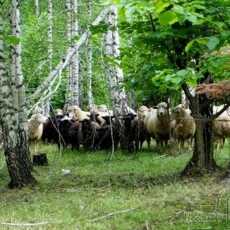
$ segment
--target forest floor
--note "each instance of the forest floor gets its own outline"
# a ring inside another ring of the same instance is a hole
[[[181,178],[180,173],[190,158],[192,153],[172,154],[172,149],[166,149],[160,154],[153,150],[145,150],[135,155],[116,152],[112,160],[107,161],[109,153],[103,152],[92,153],[88,152],[64,151],[61,155],[57,150],[56,146],[40,145],[40,151],[48,153],[49,166],[35,167],[34,175],[38,181],[37,186],[18,190],[9,190],[6,186],[9,179],[2,153],[0,157],[0,229],[64,229],[68,230],[77,229],[103,230],[116,229],[120,230],[133,229],[141,230],[160,229],[216,229],[230,229],[230,184],[221,180],[222,173],[216,173],[199,178]],[[225,169],[230,160],[230,143],[217,155],[217,163]],[[166,152],[171,152],[168,156]]]

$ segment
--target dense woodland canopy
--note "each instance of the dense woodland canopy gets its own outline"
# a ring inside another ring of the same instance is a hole
[[[160,101],[165,100],[171,94],[175,105],[180,99],[179,87],[184,80],[194,86],[199,78],[207,71],[217,80],[229,77],[229,54],[217,50],[228,45],[230,37],[229,26],[229,2],[224,0],[204,1],[144,1],[124,0],[122,1],[114,1],[119,6],[119,26],[121,38],[121,65],[125,75],[125,85],[130,97],[137,100],[129,102],[135,104],[146,104],[153,105]],[[48,28],[48,5],[46,1],[40,1],[39,14],[37,18],[34,0],[21,1],[22,33],[21,39],[22,45],[22,66],[28,95],[30,95],[49,73],[47,32]],[[93,93],[96,104],[110,103],[105,73],[105,62],[113,60],[107,60],[102,51],[103,33],[107,29],[102,25],[92,29],[93,55]],[[67,14],[64,0],[53,2],[53,67],[57,64],[69,45],[66,32]],[[78,17],[80,29],[80,34],[87,29],[90,23],[109,2],[101,1],[93,1],[93,18],[87,17],[87,4],[83,1],[79,1]],[[87,108],[87,77],[86,46],[83,46],[80,51],[80,59],[81,65],[80,70],[82,94],[80,103]],[[66,93],[66,73],[63,73],[62,84],[52,98],[52,106],[57,107],[63,107]],[[17,41],[6,33],[6,40],[9,45]],[[9,5],[8,1],[4,1],[5,6]],[[4,13],[7,17],[7,8]]]

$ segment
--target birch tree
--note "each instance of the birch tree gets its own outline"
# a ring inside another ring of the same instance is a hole
[[[34,0],[35,2],[34,1],[35,7],[35,11],[36,17],[39,17],[40,11],[39,0]]]
[[[87,73],[88,91],[88,105],[91,110],[93,107],[94,102],[93,101],[92,84],[92,66],[93,62],[92,53],[92,43],[90,38],[88,39],[87,50]],[[92,0],[88,0],[87,5],[88,16],[90,21],[91,21],[92,17],[92,10],[93,4]]]
[[[91,32],[88,28],[80,37],[78,41],[72,46],[68,47],[68,48],[66,52],[63,56],[62,58],[52,71],[48,74],[48,76],[41,84],[31,96],[30,98],[32,103],[36,102],[34,101],[38,101],[44,96],[43,94],[47,88],[48,86],[53,85],[53,84],[61,75],[64,69],[68,67],[72,59],[75,54],[80,48],[81,46],[87,42],[87,39],[91,36]],[[110,6],[101,11],[100,13],[92,23],[91,26],[93,27],[98,26],[101,22],[105,20],[106,17],[111,10],[112,7]]]
[[[31,173],[32,169],[32,165],[30,160],[30,156],[26,128],[26,116],[25,112],[26,108],[25,99],[25,91],[23,83],[23,77],[21,67],[21,55],[20,32],[20,21],[19,0],[12,0],[12,9],[11,18],[12,34],[19,43],[12,45],[12,50],[11,54],[12,58],[11,72],[9,76],[5,67],[5,61],[3,41],[2,33],[3,31],[2,18],[0,18],[0,83],[1,105],[0,110],[1,120],[1,124],[3,132],[4,152],[9,173],[11,180],[9,184],[11,188],[24,186],[35,182],[35,180]]]
[[[106,22],[108,25],[108,30],[105,36],[105,55],[111,59],[112,64],[109,64],[107,68],[108,74],[108,79],[114,111],[115,115],[119,115],[128,113],[127,112],[128,107],[127,96],[123,86],[123,82],[124,78],[122,69],[119,67],[120,61],[119,63],[118,59],[120,56],[120,49],[119,51],[120,45],[118,29],[118,15],[117,8],[114,4],[113,6],[112,4],[111,9],[106,18]],[[118,65],[113,63],[117,62],[115,61],[118,61]]]
[[[47,38],[48,42],[48,57],[49,71],[52,71],[53,52],[53,5],[52,0],[48,0],[48,34]],[[45,101],[43,108],[44,115],[48,116],[50,111],[50,107],[51,99],[49,96]],[[51,91],[51,88],[49,86],[48,93]]]
[[[67,100],[66,104],[69,105],[79,105],[80,103],[80,99],[79,94],[80,96],[79,89],[80,91],[79,82],[79,77],[80,73],[79,68],[79,52],[78,49],[72,58],[69,66],[67,92]],[[67,36],[68,40],[72,47],[74,44],[74,39],[79,36],[78,14],[78,1],[76,0],[66,0],[66,5],[68,21],[67,30]]]

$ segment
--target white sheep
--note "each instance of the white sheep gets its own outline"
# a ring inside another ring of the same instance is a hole
[[[37,142],[41,139],[43,132],[44,125],[47,121],[47,117],[39,113],[36,113],[35,115],[34,113],[28,121],[27,124],[28,134],[28,138],[30,143],[33,142],[35,143],[35,151],[36,153],[36,148]]]
[[[150,135],[156,140],[157,144],[163,146],[163,144],[167,145],[170,138],[170,117],[168,104],[164,102],[160,102],[154,109],[152,107],[147,114],[147,115],[144,120],[144,123]]]

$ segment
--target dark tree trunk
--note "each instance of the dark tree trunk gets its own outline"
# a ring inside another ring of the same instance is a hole
[[[211,101],[204,95],[200,96],[196,95],[196,96],[192,98],[190,105],[192,113],[196,123],[196,131],[194,139],[193,155],[190,161],[185,168],[182,173],[182,175],[187,175],[202,174],[206,172],[214,171],[217,167],[216,163],[214,159],[214,147],[213,140],[212,123],[212,118],[213,114]],[[212,81],[210,77],[206,76],[202,82],[209,83]]]
[[[9,184],[10,189],[11,188],[21,188],[27,185],[31,184],[35,184],[36,181],[32,175],[32,166],[29,153],[29,148],[27,140],[26,132],[23,130],[18,130],[17,135],[17,139],[15,140],[16,144],[17,145],[13,145],[8,137],[4,136],[3,135],[4,143],[4,150],[7,165],[9,174],[11,180]],[[3,127],[3,133],[4,135],[9,134],[7,128],[4,124]]]

